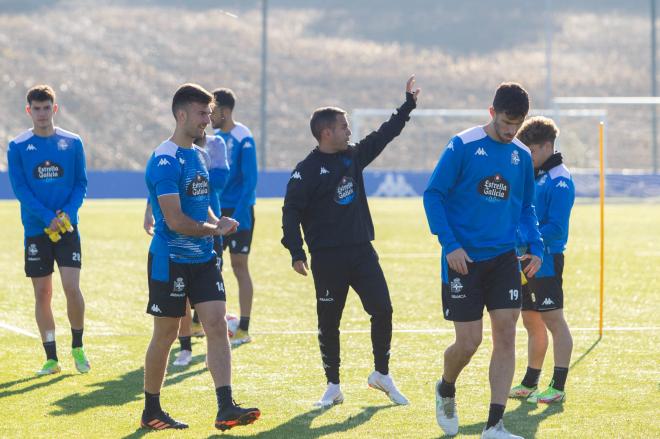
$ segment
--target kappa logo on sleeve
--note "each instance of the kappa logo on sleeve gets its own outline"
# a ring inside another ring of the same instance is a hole
[[[565,181],[561,180],[556,186],[556,187],[568,189],[569,187],[567,183]]]
[[[157,165],[158,167],[163,166],[171,165],[171,163],[165,158],[161,158]]]
[[[296,171],[291,175],[291,178],[289,179],[293,179],[302,180],[302,176],[301,176],[300,172]]]

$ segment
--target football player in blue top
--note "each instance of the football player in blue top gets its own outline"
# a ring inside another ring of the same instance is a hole
[[[226,321],[225,287],[220,273],[216,266],[216,258],[213,246],[213,237],[234,232],[239,224],[235,220],[225,217],[218,218],[210,208],[209,174],[202,150],[193,144],[193,140],[204,135],[205,128],[209,124],[213,97],[208,91],[195,84],[183,84],[175,93],[172,103],[172,111],[176,121],[176,129],[171,137],[156,148],[147,165],[146,180],[155,221],[154,234],[149,252],[148,265],[149,299],[146,312],[154,316],[154,331],[146,354],[144,386],[145,394],[145,407],[141,419],[141,426],[152,429],[187,428],[186,424],[176,421],[161,409],[159,397],[171,345],[176,338],[181,317],[185,316],[187,300],[194,305],[205,328],[207,339],[207,364],[215,385],[218,405],[215,427],[223,431],[239,425],[251,424],[261,415],[257,408],[241,408],[233,402],[231,386],[231,354]]]
[[[229,247],[230,259],[233,271],[238,283],[240,311],[240,321],[239,328],[231,339],[232,345],[236,346],[253,341],[248,333],[253,299],[253,285],[248,266],[248,257],[250,252],[255,223],[254,208],[256,196],[257,172],[256,147],[254,139],[249,129],[244,125],[234,120],[233,115],[236,99],[234,92],[226,88],[220,88],[213,91],[217,109],[212,116],[213,126],[217,135],[223,138],[227,146],[229,165],[229,175],[220,199],[223,215],[236,219],[240,224],[237,232],[224,239],[223,248]]]
[[[437,422],[447,435],[456,435],[459,426],[455,402],[455,383],[462,369],[467,365],[481,343],[483,328],[483,307],[487,308],[491,320],[493,347],[489,373],[491,394],[489,416],[482,438],[502,437],[519,438],[504,429],[502,419],[515,368],[515,332],[521,304],[521,279],[516,251],[516,232],[520,223],[528,230],[529,253],[520,258],[529,261],[524,273],[531,278],[540,267],[543,249],[533,204],[534,194],[534,172],[530,150],[515,137],[529,110],[529,95],[518,83],[503,83],[498,87],[490,110],[491,120],[487,125],[471,128],[453,137],[446,147],[423,195],[424,205],[431,232],[438,236],[442,249],[441,263],[443,316],[454,323],[456,341],[444,352],[444,371],[435,388]]]
[[[25,275],[31,278],[35,295],[35,316],[46,354],[47,361],[37,373],[41,375],[57,373],[61,370],[56,352],[55,323],[51,307],[52,291],[52,276],[55,260],[58,265],[61,279],[67,302],[67,311],[72,333],[72,354],[77,370],[84,374],[91,369],[82,344],[85,304],[79,285],[81,264],[81,244],[78,229],[78,211],[85,197],[87,184],[85,157],[82,140],[78,135],[54,126],[53,118],[58,109],[54,91],[49,85],[38,85],[28,90],[26,111],[33,121],[33,128],[24,132],[9,143],[8,152],[8,167],[11,184],[15,194],[20,203],[25,245]]]
[[[565,395],[564,389],[573,345],[572,337],[563,313],[563,280],[564,252],[568,238],[570,213],[575,200],[575,188],[569,170],[563,163],[562,155],[554,150],[554,143],[559,131],[553,120],[545,117],[536,117],[527,119],[516,136],[530,148],[535,170],[536,186],[535,203],[540,232],[545,245],[545,252],[541,268],[534,277],[528,278],[522,288],[522,312],[523,322],[528,334],[528,367],[521,384],[511,389],[510,398],[525,398],[530,402],[551,403],[564,401]],[[539,377],[548,345],[547,327],[552,334],[555,368],[550,386],[542,392],[537,392]],[[526,231],[521,229],[521,248],[528,244],[525,239]]]
[[[221,217],[219,197],[226,181],[229,170],[225,142],[219,135],[207,135],[194,140],[194,144],[203,148],[205,161],[209,174],[210,206],[213,212],[217,217]],[[197,313],[192,314],[189,302],[186,309],[186,314],[181,320],[178,337],[181,346],[176,358],[173,363],[174,366],[188,366],[192,360],[192,347],[191,336],[204,337],[204,332]],[[151,204],[148,198],[144,215],[144,230],[153,237],[154,227],[154,219]],[[214,250],[216,254],[217,267],[220,271],[222,267],[222,236],[214,236]],[[213,122],[213,112],[210,118]]]

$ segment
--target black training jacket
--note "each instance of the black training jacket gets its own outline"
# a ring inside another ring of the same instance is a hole
[[[301,225],[308,248],[310,252],[328,248],[349,246],[369,242],[374,239],[374,228],[364,188],[363,169],[378,156],[389,142],[399,135],[409,118],[409,114],[416,106],[412,94],[406,93],[406,101],[378,130],[371,133],[354,145],[350,145],[346,151],[330,154],[320,152],[317,147],[302,161],[295,168],[288,183],[283,209],[283,233],[282,244],[290,251],[293,261],[306,259],[300,227]]]

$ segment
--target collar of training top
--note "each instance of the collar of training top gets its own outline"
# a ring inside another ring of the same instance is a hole
[[[551,169],[563,163],[563,158],[560,152],[556,152],[551,156],[537,169],[535,169],[535,178],[546,173]]]

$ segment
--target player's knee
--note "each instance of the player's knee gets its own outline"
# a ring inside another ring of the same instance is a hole
[[[212,339],[215,338],[225,339],[227,336],[227,324],[225,319],[220,317],[214,317],[203,322],[205,332],[208,338]]]
[[[69,284],[71,285],[63,285],[63,289],[66,296],[69,298],[75,297],[82,296],[82,293],[78,285],[74,284]]]
[[[482,341],[482,337],[481,334],[473,334],[457,339],[455,345],[460,356],[464,358],[471,358],[476,352]]]
[[[36,287],[34,291],[35,297],[36,302],[39,303],[50,302],[52,297],[52,289],[45,287]]]
[[[172,326],[165,328],[159,328],[159,330],[154,332],[153,337],[153,343],[163,348],[168,348],[173,344],[177,337],[178,333],[178,326]]]
[[[247,255],[237,254],[232,254],[230,260],[233,271],[247,271],[248,269],[248,262]]]

